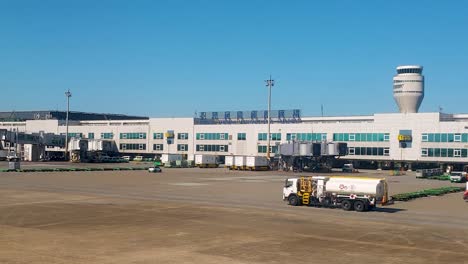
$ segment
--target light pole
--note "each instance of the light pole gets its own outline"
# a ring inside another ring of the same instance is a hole
[[[267,86],[269,90],[268,97],[268,124],[267,143],[267,159],[270,160],[270,134],[271,116],[271,89],[273,85],[274,87],[274,80],[271,79],[271,74],[269,80],[265,80]]]
[[[66,131],[65,148],[65,159],[68,159],[68,138],[69,120],[69,114],[70,102],[70,98],[72,95],[69,89],[68,90],[65,94],[67,98],[67,104],[66,121]]]

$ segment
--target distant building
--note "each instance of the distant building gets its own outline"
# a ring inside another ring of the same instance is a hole
[[[468,164],[468,114],[417,113],[424,95],[424,79],[421,66],[401,66],[396,69],[398,73],[394,78],[394,96],[400,110],[400,113],[384,113],[362,116],[318,117],[303,117],[298,110],[283,110],[273,111],[271,129],[271,149],[273,153],[280,143],[294,140],[299,141],[325,141],[348,142],[349,152],[343,159],[385,165],[397,162],[404,162],[408,164]],[[264,111],[227,111],[225,112],[202,112],[195,118],[153,118],[106,114],[78,113],[73,111],[70,116],[69,137],[75,137],[114,140],[120,153],[124,155],[134,155],[153,156],[157,154],[170,153],[185,154],[190,160],[194,154],[229,155],[267,155],[267,127]],[[0,129],[15,129],[30,133],[37,132],[65,134],[64,112],[48,112],[53,118],[43,117],[42,112],[32,112],[27,115],[20,115],[16,112],[16,118],[5,118],[5,113],[0,113]]]

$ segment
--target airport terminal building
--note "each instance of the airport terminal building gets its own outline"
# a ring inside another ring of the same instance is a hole
[[[271,152],[275,153],[279,144],[294,141],[323,141],[344,142],[348,143],[348,155],[341,158],[347,160],[377,162],[378,163],[403,162],[411,164],[429,163],[448,164],[468,164],[468,114],[417,113],[424,96],[424,79],[421,66],[399,66],[393,80],[393,94],[401,112],[358,116],[324,117],[304,117],[299,110],[283,110],[271,111]],[[222,156],[235,155],[263,156],[267,154],[268,125],[268,111],[253,111],[200,112],[195,118],[154,118],[119,115],[70,112],[68,131],[69,137],[93,139],[113,140],[120,155],[142,155],[148,157],[166,153],[175,154],[185,154],[189,158],[196,154],[206,154]],[[0,129],[30,133],[51,133],[64,135],[66,131],[65,112],[53,111],[0,113]]]

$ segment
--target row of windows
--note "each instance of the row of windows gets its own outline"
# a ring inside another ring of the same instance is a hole
[[[82,138],[82,135],[84,134],[80,133],[68,133],[68,137],[71,138],[71,137],[78,138]],[[67,133],[62,133],[59,135],[65,136],[66,134]]]
[[[389,148],[375,147],[348,147],[348,155],[357,155],[376,156],[389,156]]]
[[[246,133],[238,133],[237,136],[237,140],[246,140]]]
[[[418,93],[422,94],[422,91],[395,91],[392,93]]]
[[[120,149],[123,150],[146,150],[146,144],[120,144]]]
[[[146,139],[146,133],[120,133],[120,139]]]
[[[416,73],[421,74],[422,70],[421,68],[405,68],[403,69],[398,69],[397,72],[398,74],[409,73]]]
[[[177,150],[180,151],[188,151],[188,144],[178,144],[177,146]]]
[[[452,133],[423,133],[422,136],[422,141],[425,142],[468,142],[468,134],[466,133],[461,134],[461,133],[454,134]]]
[[[196,145],[196,151],[203,152],[228,152],[228,145]]]
[[[333,140],[336,141],[350,141],[369,142],[378,142],[389,141],[390,139],[390,134],[388,133],[334,133],[333,136]]]
[[[259,145],[258,148],[258,153],[267,153],[267,146]],[[270,153],[277,153],[278,149],[278,146],[270,146]]]
[[[281,133],[270,133],[270,140],[276,141],[280,141],[281,139]],[[261,141],[266,141],[268,139],[267,134],[269,133],[258,133],[258,140]]]
[[[394,83],[399,83],[414,82],[424,82],[421,80],[394,80]]]
[[[101,133],[101,139],[113,139],[114,135],[113,133]]]
[[[189,139],[188,133],[178,133],[177,135],[177,139],[181,140],[185,140]]]
[[[197,133],[196,135],[196,139],[199,140],[228,140],[228,133]]]
[[[327,134],[325,133],[287,133],[286,136],[286,140],[291,141],[289,140],[308,141],[319,141],[326,140],[327,136]]]
[[[421,156],[424,157],[461,157],[466,158],[468,153],[468,149],[462,149],[442,148],[422,148],[421,151]]]

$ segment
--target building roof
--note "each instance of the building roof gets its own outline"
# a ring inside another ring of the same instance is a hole
[[[66,111],[12,111],[10,112],[0,112],[0,121],[15,121],[38,120],[66,120]],[[102,120],[148,120],[150,117],[136,116],[131,116],[120,114],[94,113],[92,113],[69,111],[69,120],[79,121]]]

